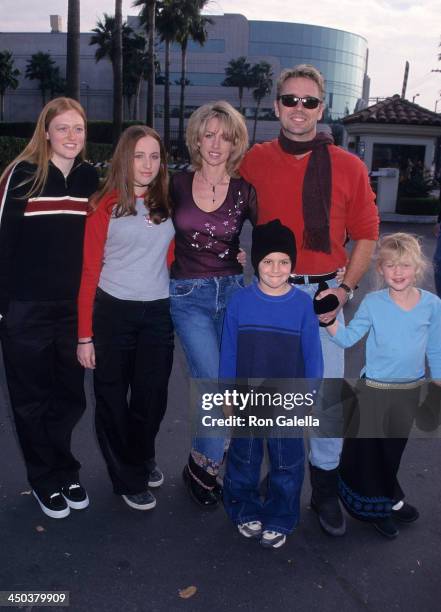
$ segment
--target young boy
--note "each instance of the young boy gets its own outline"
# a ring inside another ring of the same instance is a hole
[[[296,262],[296,247],[294,234],[277,219],[254,228],[251,259],[258,281],[235,293],[228,304],[221,343],[220,379],[249,378],[270,378],[287,379],[320,378],[323,373],[323,363],[318,324],[311,298],[287,282]],[[263,453],[263,439],[250,436],[246,438],[233,438],[229,449],[224,484],[224,504],[227,513],[243,536],[248,538],[259,537],[263,547],[278,548],[285,543],[287,534],[292,532],[299,520],[300,493],[304,474],[304,445],[301,437],[268,437],[267,442],[270,465],[267,493],[263,502],[259,495],[259,479]]]

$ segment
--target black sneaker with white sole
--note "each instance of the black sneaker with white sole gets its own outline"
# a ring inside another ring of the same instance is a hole
[[[80,510],[86,508],[89,504],[89,499],[87,493],[85,489],[79,482],[76,482],[63,486],[61,492],[69,507],[76,510]]]
[[[43,512],[49,517],[59,519],[67,517],[70,513],[70,509],[65,499],[61,493],[57,491],[52,493],[44,493],[33,490],[32,492],[39,504]]]
[[[413,506],[405,502],[398,510],[392,509],[392,518],[402,523],[411,523],[415,521],[419,518],[419,513],[417,509]]]
[[[146,490],[146,491],[138,494],[130,495],[121,495],[126,504],[132,508],[139,510],[148,510],[153,509],[156,505],[156,499],[150,491]]]
[[[156,466],[149,472],[148,485],[148,486],[154,488],[159,487],[163,484],[164,480],[164,475],[162,471],[160,470],[158,466]]]

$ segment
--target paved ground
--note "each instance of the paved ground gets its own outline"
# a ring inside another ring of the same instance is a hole
[[[245,541],[227,521],[222,509],[209,513],[202,513],[187,496],[179,476],[188,451],[187,404],[187,383],[181,352],[177,351],[170,387],[170,402],[158,444],[158,457],[167,479],[158,493],[158,505],[154,511],[144,513],[129,509],[113,493],[93,434],[91,397],[89,411],[75,432],[74,447],[83,465],[82,478],[91,498],[91,506],[84,512],[74,512],[66,520],[56,521],[43,516],[35,502],[27,493],[28,487],[10,419],[1,365],[0,376],[0,590],[69,590],[72,612],[180,612],[226,612],[232,610],[271,611],[382,612],[386,609],[408,611],[434,612],[440,610],[441,540],[441,440],[412,439],[407,447],[400,476],[408,496],[420,509],[421,517],[417,524],[402,529],[398,540],[388,542],[368,526],[348,518],[348,533],[344,538],[332,539],[321,532],[314,514],[308,507],[310,483],[304,482],[301,523],[284,547],[276,551],[263,550],[255,541]],[[383,232],[403,229],[425,235],[425,247],[430,255],[435,243],[428,227],[383,225]],[[361,349],[347,352],[347,370],[350,376],[356,376],[362,361]],[[196,586],[197,592],[189,599],[180,598],[178,591],[189,586]],[[358,292],[358,301],[370,282],[368,277]]]

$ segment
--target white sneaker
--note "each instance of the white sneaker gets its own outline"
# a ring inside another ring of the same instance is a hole
[[[286,535],[276,531],[268,530],[264,530],[261,538],[260,542],[263,547],[274,548],[278,548],[284,545],[286,541]]]
[[[259,521],[251,521],[236,525],[240,534],[247,538],[255,538],[260,536],[262,532],[262,523]]]

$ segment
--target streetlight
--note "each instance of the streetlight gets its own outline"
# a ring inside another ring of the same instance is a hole
[[[414,103],[416,98],[416,97],[420,96],[420,93],[418,93],[414,95],[412,99],[412,103]]]
[[[441,99],[440,97],[437,101],[436,99],[435,106],[434,112],[436,113],[437,112],[437,108],[438,104],[441,100]]]

